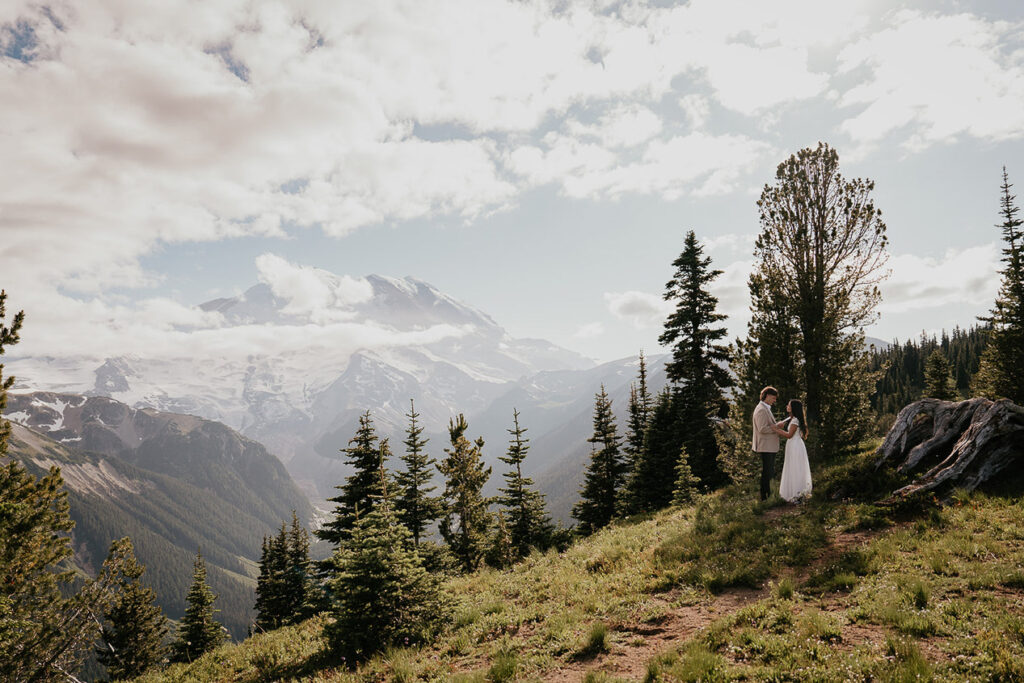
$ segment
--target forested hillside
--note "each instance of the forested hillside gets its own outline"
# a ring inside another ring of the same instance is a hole
[[[263,536],[272,534],[291,514],[289,503],[309,518],[309,505],[300,497],[288,498],[273,479],[266,479],[263,485],[242,486],[243,480],[254,481],[253,466],[240,453],[228,461],[222,448],[235,439],[226,428],[212,423],[198,424],[186,434],[169,427],[159,438],[147,439],[136,452],[112,446],[106,454],[76,449],[14,422],[8,454],[25,463],[30,472],[40,476],[52,465],[59,466],[69,494],[70,514],[76,525],[72,533],[75,563],[88,574],[94,576],[114,539],[131,536],[139,561],[148,568],[145,579],[168,616],[176,620],[183,614],[194,555],[200,547],[210,566],[209,579],[218,599],[221,620],[234,638],[244,638],[252,622],[256,566]]]
[[[950,334],[943,331],[939,337],[923,335],[917,340],[896,341],[884,349],[873,348],[870,355],[870,370],[878,374],[875,393],[871,397],[871,405],[877,417],[876,428],[880,435],[885,433],[899,411],[908,404],[928,394],[927,368],[928,360],[937,350],[946,361],[946,370],[956,397],[963,398],[971,396],[971,382],[979,370],[981,358],[986,348],[989,332],[988,327],[977,325],[967,329],[955,328]]]

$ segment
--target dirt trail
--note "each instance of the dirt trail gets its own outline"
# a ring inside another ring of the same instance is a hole
[[[586,661],[573,662],[544,676],[545,681],[564,683],[581,681],[589,671],[601,671],[616,677],[639,681],[646,674],[648,662],[658,653],[675,643],[684,642],[699,630],[720,617],[736,611],[767,596],[767,589],[755,590],[743,589],[723,593],[704,603],[671,609],[666,615],[654,623],[621,625],[614,630],[618,636],[610,652]],[[657,600],[670,602],[672,594]]]
[[[542,680],[560,683],[579,683],[590,671],[600,671],[615,677],[634,681],[644,679],[649,662],[656,654],[688,640],[698,631],[717,619],[735,612],[768,596],[769,590],[767,585],[756,590],[748,589],[731,590],[694,605],[667,609],[665,615],[655,623],[637,624],[622,624],[613,629],[616,635],[610,652],[585,661],[575,661],[547,673]],[[807,566],[783,572],[782,576],[790,576],[797,585],[803,582],[815,571],[838,559],[846,550],[864,545],[881,531],[861,531],[837,533],[818,557]],[[878,629],[870,626],[848,625],[844,630],[844,639],[850,646],[861,642],[875,640],[879,637]],[[785,506],[765,511],[765,519],[776,519],[783,516],[799,514],[799,507]],[[673,593],[662,596],[652,596],[652,602],[666,604],[672,601]],[[823,603],[821,609],[828,609]]]

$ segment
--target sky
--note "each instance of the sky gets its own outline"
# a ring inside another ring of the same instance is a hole
[[[998,285],[998,199],[1003,165],[1020,188],[1024,178],[1024,4],[1018,2],[742,1],[413,0],[253,2],[243,0],[8,2],[0,5],[0,285],[28,318],[18,353],[55,357],[142,354],[248,353],[255,338],[265,345],[275,330],[236,331],[211,346],[225,322],[197,305],[265,282],[287,297],[345,311],[345,293],[320,301],[325,272],[337,274],[349,292],[365,291],[364,275],[414,276],[489,314],[513,336],[543,338],[600,361],[659,351],[656,340],[666,311],[661,295],[687,231],[693,229],[722,274],[713,286],[733,337],[745,331],[758,195],[780,162],[801,148],[825,141],[839,151],[842,174],[875,181],[874,199],[888,227],[891,275],[871,335],[889,340],[971,324],[990,307]],[[325,328],[345,316],[320,314],[305,323]]]

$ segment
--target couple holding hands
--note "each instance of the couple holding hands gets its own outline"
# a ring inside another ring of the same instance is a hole
[[[812,483],[807,451],[804,441],[807,431],[802,402],[793,398],[785,405],[789,418],[776,422],[772,413],[772,407],[778,399],[778,391],[769,385],[760,392],[760,401],[753,413],[753,451],[761,456],[762,466],[760,497],[763,502],[769,497],[770,484],[774,474],[774,463],[780,444],[780,437],[787,439],[784,462],[780,486],[780,496],[788,502],[798,502],[811,494]]]

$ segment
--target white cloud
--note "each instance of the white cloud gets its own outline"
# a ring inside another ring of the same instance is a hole
[[[718,250],[744,253],[748,253],[752,252],[757,237],[757,233],[728,233],[701,240],[707,251],[713,251]]]
[[[364,279],[351,277],[347,275],[339,276],[321,269],[305,266],[297,266],[274,254],[266,253],[256,259],[258,279],[269,286],[274,295],[288,302],[282,313],[304,317],[314,324],[350,319],[355,314],[349,306],[370,300],[373,294],[372,285]]]
[[[699,0],[667,8],[639,0],[612,4],[582,0],[385,0],[369,3],[305,0],[291,5],[262,0],[170,1],[159,3],[35,3],[27,0],[0,5],[0,27],[29,22],[36,40],[26,51],[31,64],[0,56],[0,125],[4,155],[0,176],[0,261],[5,285],[33,315],[32,342],[87,338],[115,345],[131,334],[149,340],[141,326],[214,329],[219,323],[163,296],[124,305],[106,292],[160,285],[160,276],[141,267],[140,258],[168,245],[250,236],[285,237],[314,224],[335,237],[375,225],[440,215],[466,221],[513,206],[524,189],[551,184],[568,197],[601,200],[639,194],[667,199],[726,194],[744,186],[784,142],[768,129],[798,102],[837,102],[849,115],[842,129],[857,141],[876,142],[904,127],[912,149],[961,135],[1001,141],[1024,134],[1024,55],[1016,38],[1021,26],[967,15],[893,14],[888,30],[870,33],[867,0],[833,4],[810,1]],[[312,270],[266,258],[260,275],[289,293],[292,309],[327,324],[346,316],[341,300],[358,295],[358,284],[331,290]],[[841,72],[830,82],[822,68],[840,47]],[[121,331],[117,336],[90,329],[83,321]],[[0,50],[11,47],[9,29],[0,38]]]
[[[575,119],[568,121],[567,126],[570,133],[577,137],[594,137],[606,147],[631,147],[639,144],[662,132],[662,120],[649,108],[634,104],[630,105],[622,104],[602,116],[596,124],[584,124]]]
[[[572,137],[554,134],[545,137],[546,150],[531,146],[517,149],[509,156],[508,167],[534,184],[559,183],[567,196],[578,198],[616,198],[624,194],[655,194],[671,201],[687,193],[699,195],[721,194],[732,190],[740,177],[757,166],[771,150],[770,146],[739,134],[714,136],[698,132],[665,140],[655,139],[646,146],[637,160],[624,164],[610,151],[598,145],[583,143]]]
[[[1000,253],[998,244],[993,243],[961,249],[950,249],[940,258],[932,258],[909,254],[893,255],[888,264],[893,274],[881,287],[883,301],[879,308],[880,313],[887,314],[942,307],[952,304],[968,304],[984,307],[995,299],[999,284]]]
[[[689,122],[692,129],[696,130],[703,129],[709,118],[710,108],[709,99],[705,96],[698,94],[690,93],[681,98],[679,103]]]
[[[839,104],[860,109],[842,123],[842,130],[856,141],[871,144],[898,130],[906,128],[904,145],[915,150],[962,135],[997,140],[1024,137],[1024,51],[1011,48],[1024,25],[986,20],[973,15],[933,16],[905,10],[894,15],[891,28],[866,36],[842,50],[839,59],[842,73],[866,69],[869,75],[844,91]]]
[[[660,326],[672,309],[671,303],[664,301],[661,296],[645,292],[632,290],[624,292],[608,292],[604,294],[604,298],[610,312],[619,319],[629,322],[638,329]]]
[[[573,338],[583,340],[597,338],[605,334],[605,328],[603,324],[599,322],[591,322],[580,326],[573,334]]]

